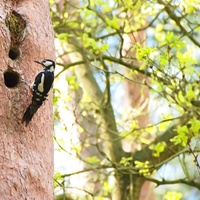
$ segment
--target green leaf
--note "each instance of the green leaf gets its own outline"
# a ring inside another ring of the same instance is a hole
[[[181,200],[182,196],[183,196],[181,192],[174,192],[168,191],[164,196],[164,200]]]
[[[188,140],[188,136],[189,134],[188,129],[186,125],[182,126],[178,126],[178,128],[176,130],[178,135],[174,137],[171,139],[169,140],[174,143],[176,144],[174,145],[178,145],[179,144],[183,146],[184,147],[186,147]]]
[[[191,119],[189,119],[191,120],[187,123],[191,125],[190,126],[189,130],[191,131],[192,135],[197,136],[199,135],[200,129],[200,120],[196,119],[196,117],[195,117]]]
[[[120,22],[121,20],[115,16],[114,15],[112,19],[111,19],[107,17],[105,19],[106,22],[110,27],[115,29],[118,30],[120,29]]]
[[[153,156],[155,157],[159,157],[162,152],[164,152],[166,146],[166,142],[162,141],[164,142],[160,142],[155,145],[150,145],[149,150],[150,148],[153,152]]]
[[[120,164],[126,166],[130,166],[131,165],[131,161],[134,159],[131,157],[125,158],[127,157],[122,157],[120,161]]]
[[[100,159],[98,157],[94,156],[90,157],[87,157],[87,160],[86,158],[87,162],[91,163],[92,164],[101,162],[100,161]]]
[[[54,188],[56,188],[58,186],[62,185],[64,183],[64,179],[61,173],[59,172],[55,172],[54,175]]]
[[[165,39],[167,43],[170,43],[173,39],[174,41],[174,33],[172,32],[167,32],[166,37]]]
[[[136,168],[138,169],[140,174],[144,176],[149,176],[150,175],[150,171],[149,168],[150,162],[148,161],[143,162],[136,160],[134,163]]]

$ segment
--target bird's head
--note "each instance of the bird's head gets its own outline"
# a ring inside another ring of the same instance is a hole
[[[53,60],[47,59],[42,60],[44,61],[33,61],[35,62],[42,65],[43,66],[45,70],[50,70],[48,71],[54,72],[55,68],[55,62]]]

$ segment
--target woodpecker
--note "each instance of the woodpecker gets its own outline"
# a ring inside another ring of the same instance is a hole
[[[46,99],[48,95],[48,93],[52,86],[54,79],[55,62],[49,59],[46,59],[42,61],[33,61],[35,62],[42,65],[44,68],[36,77],[32,87],[32,101],[31,103],[26,110],[24,114],[22,119],[22,123],[24,123],[25,121],[26,126],[28,125],[31,120],[33,116]]]

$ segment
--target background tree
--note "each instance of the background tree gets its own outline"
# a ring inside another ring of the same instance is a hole
[[[199,189],[198,136],[200,127],[199,120],[199,88],[198,55],[197,51],[199,44],[196,38],[199,34],[199,25],[197,21],[199,10],[197,1],[176,2],[172,1],[115,1],[111,2],[103,1],[85,1],[73,3],[64,0],[57,3],[51,1],[52,15],[56,37],[58,59],[60,70],[57,75],[58,81],[55,91],[55,134],[56,148],[64,154],[69,155],[74,159],[65,165],[67,169],[55,174],[55,192],[63,192],[75,199],[81,197],[85,199],[98,199],[105,198],[117,200],[122,199],[142,199],[141,189],[146,181],[154,182],[157,186],[171,184],[183,184]],[[133,88],[131,92],[138,97],[139,102],[150,102],[138,104],[136,109],[136,104],[126,105],[129,100],[124,91],[127,80],[130,85],[137,84],[141,90]],[[174,161],[180,168],[180,174],[173,170],[169,172],[175,174],[172,178],[167,175],[163,169],[166,166],[170,166]],[[187,197],[180,191],[163,194],[164,199]],[[143,124],[141,120],[142,115],[151,116]],[[150,198],[146,192],[145,198]],[[189,163],[193,163],[192,170]]]
[[[1,185],[0,192],[1,199],[53,199],[53,143],[52,134],[53,126],[51,96],[42,108],[38,112],[28,127],[21,123],[22,116],[26,108],[29,104],[31,100],[31,95],[28,87],[23,81],[32,82],[39,71],[41,71],[41,66],[34,64],[34,60],[41,60],[45,58],[55,59],[54,38],[50,17],[48,1],[44,0],[40,1],[33,0],[29,1],[11,1],[3,0],[0,4],[1,28],[0,35],[1,55],[1,69],[2,77],[0,82],[1,86],[1,94],[0,92],[1,103],[0,122],[1,120],[0,135],[0,173],[1,177],[0,182]]]

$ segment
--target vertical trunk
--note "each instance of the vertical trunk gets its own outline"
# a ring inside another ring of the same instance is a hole
[[[148,110],[149,98],[149,89],[145,86],[140,85],[142,84],[137,84],[133,82],[141,83],[148,82],[149,82],[148,78],[144,75],[140,74],[136,75],[133,75],[132,78],[134,82],[126,81],[125,84],[126,90],[125,94],[127,101],[125,104],[127,106],[126,110],[130,107],[138,111],[136,112],[140,114],[138,116],[133,119],[136,119],[140,127],[142,128],[147,126],[149,122]],[[145,182],[144,179],[139,176],[134,176],[133,175],[132,180],[134,180],[129,187],[132,189],[129,194],[133,193],[134,197],[133,199],[135,200],[139,199],[142,200],[146,198],[148,195],[148,199],[154,199],[154,196],[152,192],[149,192],[151,186],[151,182]],[[145,40],[146,33],[144,31],[137,33],[133,35],[130,34],[125,37],[124,44],[124,54],[128,57],[135,57],[135,55],[131,55],[134,53],[129,50],[133,47],[131,46],[135,45],[138,41],[142,45]],[[123,141],[123,145],[126,146],[127,150],[131,152],[133,152],[137,150],[137,149],[132,147],[138,146],[140,144],[137,144],[133,145],[129,140],[126,144],[126,141]],[[138,66],[139,68],[142,63],[135,61],[134,64]],[[146,137],[147,139],[152,136],[148,135]],[[141,145],[141,149],[143,146],[145,145]]]
[[[26,108],[29,104],[31,100],[31,95],[26,84],[20,81],[22,79],[32,82],[37,74],[42,68],[33,62],[36,59],[40,60],[46,58],[55,59],[54,55],[53,32],[49,15],[48,0],[36,1],[38,0],[24,1],[9,1],[5,0],[0,2],[0,14],[1,18],[0,29],[0,38],[1,52],[0,57],[1,67],[1,71],[4,75],[4,79],[0,79],[0,98],[1,104],[0,119],[1,123],[0,128],[0,139],[1,143],[0,148],[0,189],[1,199],[53,199],[53,147],[52,132],[53,128],[52,105],[51,101],[52,96],[51,94],[46,103],[40,108],[27,127],[21,124],[21,119]]]
[[[118,139],[117,129],[115,121],[113,109],[111,103],[105,96],[106,96],[100,89],[90,69],[87,65],[82,64],[75,67],[75,69],[76,75],[81,85],[83,90],[88,96],[96,106],[96,109],[100,111],[99,112],[98,118],[100,122],[101,127],[100,130],[101,137],[103,141],[103,148],[102,153],[104,154],[105,158],[109,158],[107,159],[114,164],[119,163],[120,160],[123,154],[123,152],[121,148],[121,144]],[[112,195],[112,199],[115,200],[121,200],[123,195],[123,189],[122,191],[123,186],[121,177],[116,173],[114,177],[114,184],[113,182],[114,187]],[[72,46],[70,50],[70,45],[68,45],[69,51],[70,52],[74,52],[69,54],[68,55],[71,61],[76,62],[77,62],[84,59],[78,52],[73,51],[73,47]]]

